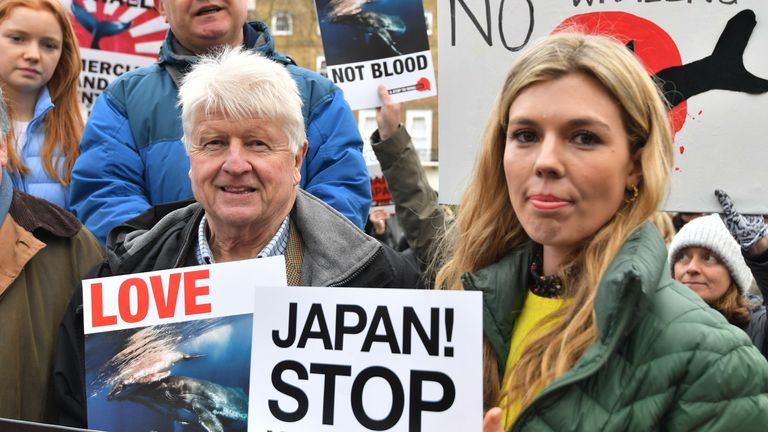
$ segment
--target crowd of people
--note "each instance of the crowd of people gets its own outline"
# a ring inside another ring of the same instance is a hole
[[[247,21],[245,2],[225,2],[212,13],[201,15],[191,1],[158,0],[155,6],[170,26],[157,63],[123,74],[102,93],[84,125],[78,104],[79,48],[60,0],[4,0],[0,6],[0,335],[0,417],[87,427],[82,291],[78,287],[83,279],[282,255],[289,285],[478,290],[483,296],[483,432],[530,430],[764,430],[768,424],[768,348],[765,300],[768,296],[768,228],[762,215],[743,215],[726,191],[713,191],[722,213],[671,218],[659,211],[668,191],[673,159],[673,144],[664,95],[629,49],[609,37],[564,31],[528,46],[513,62],[490,114],[471,179],[455,213],[439,205],[402,121],[402,104],[394,103],[385,88],[379,87],[378,130],[369,138],[394,199],[396,219],[381,210],[370,211],[370,184],[357,125],[340,89],[327,79],[296,65],[290,57],[276,51],[267,26]],[[401,227],[404,242],[392,236],[392,223]]]

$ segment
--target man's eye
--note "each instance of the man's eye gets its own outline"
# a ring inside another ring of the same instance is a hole
[[[205,141],[202,146],[205,149],[215,149],[220,147],[224,145],[224,141],[222,140],[208,140],[210,141]]]

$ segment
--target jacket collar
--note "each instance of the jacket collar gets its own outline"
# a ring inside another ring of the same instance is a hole
[[[646,223],[635,231],[625,243],[609,266],[599,285],[595,305],[595,311],[601,345],[611,348],[631,329],[631,325],[646,309],[662,278],[671,278],[666,269],[666,248],[658,232],[652,224]],[[484,314],[484,332],[495,352],[500,366],[505,363],[514,324],[522,308],[528,289],[528,266],[531,262],[533,251],[530,244],[510,253],[496,263],[475,272],[465,273],[462,278],[465,290],[478,290],[483,292]]]
[[[0,225],[1,225],[11,205],[13,193],[13,188],[12,181],[10,176],[4,167],[0,167]]]
[[[291,216],[301,234],[303,245],[302,284],[309,286],[334,286],[348,281],[378,254],[382,248],[379,242],[363,233],[359,228],[338,212],[311,194],[299,189]]]
[[[43,86],[37,99],[33,116],[32,120],[30,121],[30,125],[35,125],[42,121],[47,113],[52,109],[53,109],[54,105],[51,99],[49,91],[47,86]]]
[[[166,35],[160,54],[160,63],[171,65],[183,73],[196,63],[199,57],[180,44],[171,31],[169,30]],[[274,53],[274,42],[269,31],[267,25],[261,22],[256,21],[247,23],[243,27],[244,38],[243,47],[250,49],[255,49],[267,57],[271,57]]]
[[[301,236],[303,246],[303,260],[301,272],[301,283],[308,286],[326,286],[339,284],[350,279],[378,254],[382,247],[378,241],[366,235],[346,218],[317,198],[299,188],[290,216]],[[148,252],[177,232],[181,241],[175,257],[163,257],[172,266],[185,265],[185,258],[189,255],[190,245],[196,242],[198,225],[203,213],[202,207],[193,200],[159,205],[120,225],[109,233],[107,243],[109,265],[115,275],[134,268],[137,261],[144,260]]]

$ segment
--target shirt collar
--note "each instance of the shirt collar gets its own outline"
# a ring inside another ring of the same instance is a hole
[[[283,221],[276,233],[258,255],[257,258],[276,256],[284,254],[287,248],[290,230],[290,214]],[[207,220],[204,214],[198,227],[198,240],[196,250],[196,256],[198,264],[203,265],[215,263],[214,258],[207,239]]]

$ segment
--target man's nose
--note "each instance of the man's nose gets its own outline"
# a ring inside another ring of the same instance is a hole
[[[233,140],[228,147],[227,156],[223,166],[224,171],[230,174],[236,175],[246,172],[251,168],[245,157],[242,143],[238,140]]]

